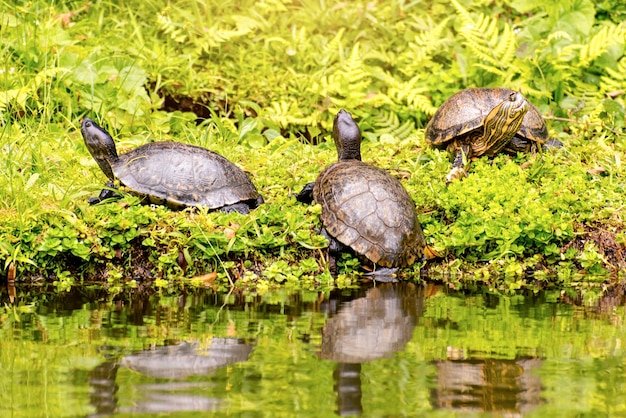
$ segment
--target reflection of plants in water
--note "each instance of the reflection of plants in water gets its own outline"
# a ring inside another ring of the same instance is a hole
[[[323,343],[322,329],[336,316],[329,313],[344,307],[356,315],[355,321],[378,318],[383,330],[387,311],[400,326],[405,321],[412,336],[388,357],[366,362],[359,368],[363,411],[371,416],[440,415],[446,411],[436,411],[433,390],[438,389],[438,363],[450,360],[471,365],[473,370],[482,369],[484,380],[476,380],[466,395],[475,401],[478,394],[495,395],[483,403],[501,407],[504,401],[513,397],[512,391],[491,391],[494,381],[508,382],[517,375],[541,381],[543,402],[536,407],[537,416],[573,415],[603,411],[619,417],[626,407],[623,397],[617,396],[626,381],[623,371],[624,295],[612,297],[593,307],[575,306],[562,302],[562,292],[532,292],[506,296],[491,293],[470,295],[445,291],[446,287],[425,288],[423,304],[419,305],[420,285],[399,304],[385,297],[384,284],[370,293],[374,310],[362,309],[366,289],[351,292],[335,290],[329,294],[274,292],[255,297],[234,292],[228,295],[190,289],[186,296],[147,295],[128,289],[116,295],[87,286],[78,286],[65,293],[49,292],[42,288],[19,288],[15,306],[0,303],[0,361],[3,365],[0,386],[13,388],[0,405],[1,412],[14,407],[31,417],[44,406],[56,414],[88,415],[93,391],[88,382],[90,373],[102,363],[153,347],[175,344],[181,341],[198,341],[198,346],[208,348],[213,337],[233,337],[256,342],[249,361],[217,371],[211,376],[186,382],[207,384],[210,388],[201,393],[228,400],[231,415],[262,410],[273,416],[292,413],[297,404],[299,416],[330,416],[336,408],[333,373],[337,363],[317,357]],[[122,406],[142,400],[134,387],[168,382],[146,378],[127,369],[119,369],[117,398]],[[517,362],[526,357],[541,358],[541,365],[528,376]],[[6,292],[0,290],[0,301],[6,301]]]

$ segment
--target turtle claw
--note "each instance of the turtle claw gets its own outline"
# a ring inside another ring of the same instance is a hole
[[[455,180],[463,178],[467,176],[467,173],[465,169],[461,167],[453,167],[451,171],[446,175],[446,183],[450,183],[454,181]]]

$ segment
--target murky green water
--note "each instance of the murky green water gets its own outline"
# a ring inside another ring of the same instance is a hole
[[[196,292],[187,296],[109,297],[106,292],[84,288],[57,295],[39,289],[19,290],[13,305],[5,293],[0,295],[0,417],[148,416],[165,416],[320,417],[355,414],[374,417],[423,416],[626,416],[626,357],[622,339],[626,338],[624,297],[606,294],[592,307],[579,306],[556,292],[509,296],[488,294],[468,295],[447,292],[436,286],[388,284],[357,291],[328,294],[272,294],[256,299]]]

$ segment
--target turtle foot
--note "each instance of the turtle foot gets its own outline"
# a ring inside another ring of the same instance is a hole
[[[237,203],[230,205],[225,206],[219,209],[223,212],[226,213],[232,213],[237,212],[243,214],[249,214],[250,212],[250,207],[248,204],[240,202],[241,203]]]
[[[297,201],[302,202],[300,203],[311,204],[313,201],[313,192],[314,184],[313,182],[305,185],[301,191],[295,196]]]
[[[549,150],[554,150],[563,148],[564,146],[563,142],[559,140],[554,138],[549,138],[544,145],[545,148]]]
[[[463,178],[467,176],[467,173],[464,168],[460,167],[453,167],[451,171],[447,174],[446,179],[446,183],[449,183],[455,180]]]
[[[94,205],[102,202],[107,199],[118,199],[122,197],[120,194],[115,191],[116,187],[112,181],[106,182],[106,188],[102,190],[98,196],[89,198],[87,200],[90,205]]]

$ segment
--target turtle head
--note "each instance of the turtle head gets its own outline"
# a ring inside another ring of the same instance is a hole
[[[519,130],[525,115],[531,107],[525,97],[519,92],[511,91],[507,98],[493,108],[485,118],[484,123],[484,134],[483,139],[485,149],[489,150],[490,155],[494,155],[503,149]]]
[[[349,159],[361,160],[360,146],[362,137],[359,127],[353,119],[350,113],[342,109],[339,111],[334,120],[333,129],[333,136],[337,150],[339,160],[351,160]]]
[[[118,156],[114,142],[112,138],[108,133],[89,118],[84,118],[81,123],[81,131],[86,147],[101,169],[109,179],[114,180],[114,174],[110,163],[118,161]]]
[[[503,101],[503,106],[507,114],[506,116],[509,121],[516,120],[521,126],[521,121],[530,108],[529,104],[525,97],[519,92],[512,91],[509,95],[508,100]]]

